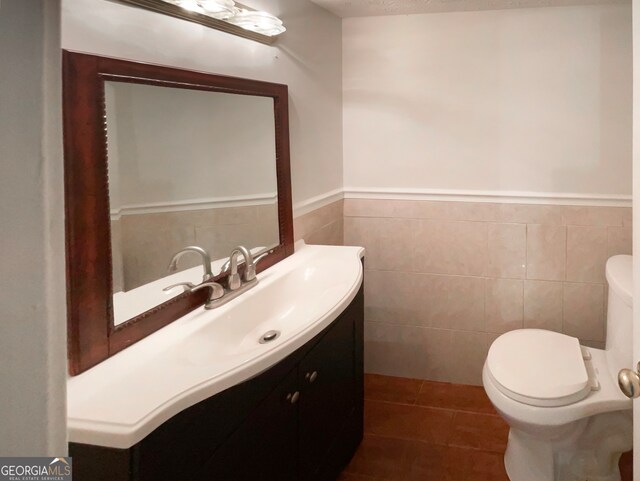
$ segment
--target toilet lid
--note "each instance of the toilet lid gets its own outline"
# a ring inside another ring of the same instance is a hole
[[[523,329],[506,333],[494,341],[489,351],[486,363],[488,372],[498,389],[504,394],[517,401],[534,406],[562,406],[574,403],[586,397],[591,390],[589,378],[578,339],[551,331],[535,329]]]

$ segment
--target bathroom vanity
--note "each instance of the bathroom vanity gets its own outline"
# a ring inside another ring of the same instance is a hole
[[[257,287],[216,310],[197,309],[95,367],[68,380],[68,413],[70,453],[74,461],[74,479],[79,481],[274,480],[334,480],[354,454],[363,436],[363,248],[310,246],[298,242],[296,253],[259,275]]]
[[[273,367],[255,377],[211,397],[185,410],[162,425],[140,442],[128,449],[117,449],[71,443],[70,451],[74,464],[74,480],[108,481],[245,480],[333,480],[353,456],[362,438],[363,398],[363,288],[339,317],[325,330]]]
[[[363,295],[361,287],[359,293],[339,317],[321,333],[271,368],[255,377],[211,397],[183,411],[166,422],[137,444],[128,449],[114,449],[71,442],[70,453],[74,462],[74,479],[81,481],[121,481],[232,480],[237,481],[274,480],[334,480],[353,455],[362,438],[363,406]]]

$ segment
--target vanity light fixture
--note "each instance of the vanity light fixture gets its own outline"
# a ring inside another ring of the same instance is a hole
[[[266,12],[241,9],[239,13],[229,19],[228,21],[245,29],[269,36],[276,36],[286,31],[282,21],[273,15]]]
[[[163,0],[169,3],[173,3],[189,11],[207,15],[219,20],[225,20],[231,18],[239,12],[239,8],[235,4],[234,0]]]
[[[276,37],[286,31],[282,21],[271,13],[255,10],[231,0],[119,0],[122,2],[135,5],[158,12],[194,22],[219,30],[263,43],[270,44],[274,43]]]
[[[198,13],[205,13],[204,9],[200,6],[196,0],[177,0],[173,1],[169,0],[164,0],[168,3],[174,4],[188,11]]]

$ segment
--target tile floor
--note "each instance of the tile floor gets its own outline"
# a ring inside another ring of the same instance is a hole
[[[351,463],[338,481],[509,481],[503,466],[503,455],[506,447],[508,427],[495,412],[482,387],[468,386],[375,375],[365,375],[365,433],[363,442]],[[621,462],[623,481],[632,481],[630,456],[624,456]]]

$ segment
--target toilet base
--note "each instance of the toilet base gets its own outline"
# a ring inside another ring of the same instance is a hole
[[[632,449],[632,412],[628,410],[596,415],[576,423],[560,437],[553,439],[532,436],[523,431],[514,428],[510,430],[505,460],[505,468],[511,481],[620,481],[619,461],[621,454]]]

